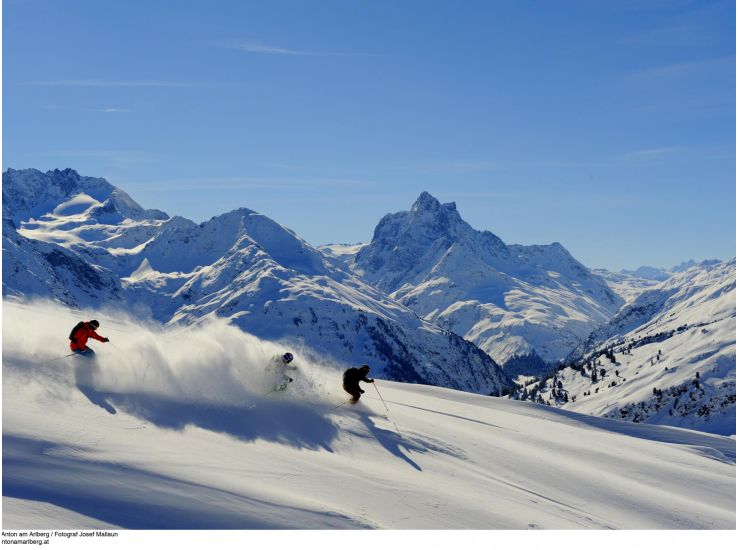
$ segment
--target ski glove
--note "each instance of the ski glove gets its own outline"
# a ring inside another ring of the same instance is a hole
[[[103,339],[103,342],[108,342],[110,341],[109,338],[107,338],[107,337]]]

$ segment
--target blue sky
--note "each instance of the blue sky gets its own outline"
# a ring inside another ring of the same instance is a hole
[[[264,212],[312,243],[369,241],[378,220],[386,213],[407,209],[424,189],[444,202],[455,201],[462,216],[475,228],[491,230],[508,243],[543,244],[558,241],[588,267],[631,268],[644,264],[668,267],[689,258],[729,258],[735,255],[735,5],[733,1],[690,0],[434,1],[278,1],[251,2],[4,0],[3,5],[3,168],[73,168],[85,175],[106,177],[143,205],[201,221],[240,206]]]

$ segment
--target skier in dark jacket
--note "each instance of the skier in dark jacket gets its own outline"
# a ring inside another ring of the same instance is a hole
[[[86,345],[89,338],[92,338],[102,342],[109,342],[109,339],[101,336],[96,333],[96,329],[99,328],[99,322],[95,319],[88,322],[79,322],[72,330],[69,337],[71,350],[75,353],[87,356],[94,356],[94,351]]]
[[[351,404],[355,404],[364,392],[359,386],[359,382],[374,383],[374,379],[367,378],[370,368],[368,365],[364,365],[360,368],[350,368],[345,371],[343,377],[343,389],[352,396]]]

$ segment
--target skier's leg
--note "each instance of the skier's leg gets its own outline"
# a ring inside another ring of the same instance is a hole
[[[344,384],[343,387],[344,391],[348,393],[353,396],[354,393],[351,387]]]
[[[360,390],[358,387],[344,386],[344,390],[352,396],[350,403],[353,404],[357,403],[360,398]]]
[[[95,353],[91,348],[88,347],[83,350],[81,349],[74,349],[73,352],[78,355],[89,359],[94,359]]]
[[[277,384],[275,387],[275,391],[283,391],[287,389],[289,383],[292,382],[292,378],[289,377],[285,375],[282,378]]]

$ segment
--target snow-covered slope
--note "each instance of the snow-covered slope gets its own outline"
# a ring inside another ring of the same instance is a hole
[[[368,244],[365,243],[358,243],[354,244],[328,244],[320,246],[317,248],[327,255],[338,259],[344,262],[352,262],[354,257]]]
[[[644,293],[631,304],[623,308],[610,323],[595,331],[575,352],[568,361],[575,366],[565,368],[544,382],[529,385],[525,397],[562,406],[569,410],[644,422],[682,426],[729,435],[735,434],[736,299],[735,290],[736,277],[735,260],[723,263],[699,265],[672,277],[654,289]]]
[[[603,278],[614,292],[619,295],[629,304],[642,293],[657,286],[673,276],[686,271],[696,266],[707,267],[721,263],[720,259],[704,260],[700,262],[691,259],[671,268],[665,269],[647,266],[642,266],[635,270],[622,270],[616,273],[603,269],[593,269],[592,272]]]
[[[588,353],[595,347],[611,339],[626,338],[632,331],[634,337],[676,330],[684,325],[689,326],[717,321],[728,318],[735,319],[735,285],[736,281],[735,258],[727,262],[695,267],[669,279],[654,289],[642,293],[630,304],[626,306],[607,324],[593,332],[574,353],[582,355]]]
[[[483,393],[499,393],[511,383],[491,358],[471,343],[427,321],[363,281],[276,222],[244,207],[199,224],[177,216],[169,218],[157,211],[146,210],[104,180],[81,177],[71,170],[42,173],[35,170],[5,172],[3,184],[7,233],[3,264],[23,268],[18,277],[4,279],[4,295],[53,297],[74,307],[96,302],[76,299],[94,292],[97,304],[124,301],[128,309],[163,322],[191,324],[212,316],[225,317],[244,330],[270,340],[289,339],[292,347],[311,346],[314,350],[346,364],[370,363],[378,373],[395,380],[430,384]],[[61,250],[67,266],[69,257],[76,260],[78,278],[43,279]],[[33,252],[53,246],[57,256]],[[103,283],[90,279],[96,273]],[[34,279],[27,273],[43,273]]]
[[[602,278],[614,292],[622,298],[626,305],[630,303],[645,291],[652,289],[659,285],[662,281],[651,279],[638,277],[634,275],[623,272],[618,273],[609,271],[604,269],[593,269],[592,272]]]
[[[659,268],[648,266],[642,266],[633,271],[623,270],[620,272],[625,275],[631,276],[637,278],[662,282],[671,277],[671,273],[669,271]]]
[[[120,282],[114,274],[103,268],[89,264],[76,253],[58,245],[26,238],[17,232],[11,220],[3,219],[3,258],[2,281],[3,295],[20,297],[33,295],[49,297],[73,307],[90,306],[107,302],[120,302],[123,294]]]
[[[559,243],[543,246],[507,245],[490,231],[476,231],[463,221],[453,203],[443,204],[427,193],[422,193],[410,211],[387,215],[378,223],[371,243],[357,253],[350,265],[362,277],[412,309],[425,319],[440,324],[474,342],[501,364],[521,369],[542,367],[540,360],[521,361],[521,357],[538,358],[550,363],[564,357],[597,326],[609,320],[624,302],[606,283],[573,258]]]
[[[421,529],[735,529],[735,443],[734,439],[667,427],[639,425],[581,415],[549,407],[431,387],[376,380],[390,415],[371,386],[357,407],[341,406],[340,371],[298,354],[299,378],[285,395],[259,397],[266,383],[264,365],[281,347],[253,338],[218,320],[187,328],[147,326],[95,311],[111,344],[97,344],[98,363],[90,363],[78,357],[54,360],[65,352],[64,331],[79,317],[61,309],[6,303],[3,330],[3,529],[84,528],[337,529],[346,528]],[[25,338],[29,332],[61,335],[58,342]]]

